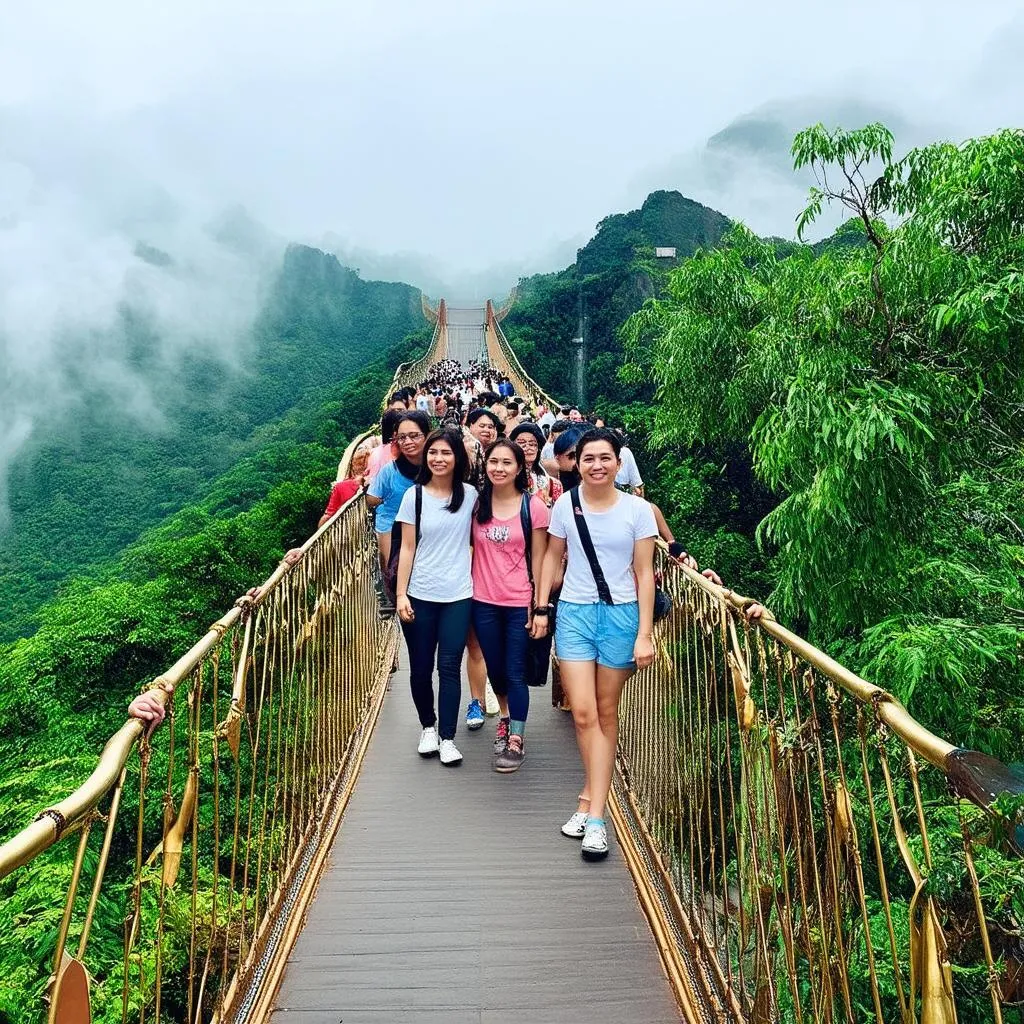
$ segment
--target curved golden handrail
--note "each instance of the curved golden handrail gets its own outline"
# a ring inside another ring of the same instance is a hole
[[[955,806],[963,827],[962,885],[975,911],[972,967],[984,961],[994,1020],[1000,1021],[1000,949],[991,935],[971,851],[976,840],[957,797],[987,808],[1000,793],[1022,789],[1002,764],[934,735],[886,690],[860,677],[769,616],[751,624],[743,614],[752,601],[669,559],[662,544],[656,558],[675,610],[656,628],[656,664],[638,673],[623,695],[619,758],[611,813],[682,1006],[705,1000],[726,1021],[780,1019],[785,993],[795,1006],[810,999],[802,1019],[841,1020],[852,1006],[847,965],[855,953],[869,964],[866,998],[884,1018],[875,960],[886,960],[905,1020],[918,1002],[934,1020],[952,1019],[951,958],[943,937],[944,920],[961,909],[950,910],[926,885],[931,866],[928,820],[936,807]],[[160,739],[167,786],[149,777],[152,749],[140,723],[130,719],[109,739],[87,780],[0,846],[0,878],[22,868],[73,831],[81,834],[55,957],[54,976],[83,959],[132,755],[138,749],[139,808],[124,968],[144,1000],[160,1004],[164,905],[181,872],[213,907],[201,923],[210,935],[197,937],[194,917],[185,984],[192,1009],[212,999],[215,1020],[244,1019],[248,1006],[266,1007],[272,992],[249,989],[253,978],[278,978],[379,707],[398,638],[393,621],[379,621],[374,590],[377,557],[359,494],[306,540],[299,565],[278,564],[255,598],[243,597],[149,688],[171,713]],[[87,870],[88,831],[109,799],[104,841],[76,958],[65,953],[80,878]],[[523,369],[488,302],[486,332],[489,356],[522,394],[558,406]],[[422,378],[424,369],[447,354],[447,306],[441,299],[429,351],[397,369],[389,392]],[[871,897],[884,911],[889,948],[863,947],[868,928],[865,869],[882,881]],[[915,891],[909,947],[895,926],[891,891]],[[373,430],[352,438],[340,462],[344,478],[356,448]],[[886,857],[883,837],[895,836],[898,858]],[[221,931],[237,938],[231,948],[213,941]],[[187,734],[175,768],[175,732]],[[147,805],[162,804],[162,830]],[[144,973],[143,944],[157,971]],[[199,805],[210,842],[198,833]],[[58,1014],[59,982],[50,1015]],[[220,866],[229,848],[230,872]]]

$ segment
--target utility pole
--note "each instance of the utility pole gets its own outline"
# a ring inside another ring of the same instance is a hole
[[[576,337],[572,338],[572,343],[575,347],[575,388],[577,405],[581,411],[585,409],[586,397],[585,375],[586,355],[585,332],[585,317],[582,288],[581,284],[578,288],[578,328]]]

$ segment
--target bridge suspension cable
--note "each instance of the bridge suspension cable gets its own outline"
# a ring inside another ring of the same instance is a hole
[[[978,882],[974,858],[1000,829],[996,797],[1021,788],[1001,764],[931,734],[890,693],[871,685],[772,619],[747,621],[746,600],[678,564],[659,548],[658,567],[674,608],[656,630],[656,659],[628,684],[621,708],[620,746],[611,807],[616,830],[682,1011],[689,1021],[954,1021],[958,1007],[1003,1021],[1005,965],[1016,941]],[[372,732],[398,646],[396,623],[380,619],[374,585],[376,553],[358,496],[308,539],[301,563],[277,567],[255,600],[241,598],[187,653],[150,685],[169,713],[166,725],[150,739],[133,719],[111,736],[91,777],[0,846],[0,878],[56,861],[66,866],[66,888],[48,894],[57,919],[53,955],[24,999],[49,991],[49,1020],[80,1019],[83,1005],[119,1006],[122,1019],[242,1022],[265,1019]],[[531,399],[555,404],[520,366],[490,302],[478,315],[486,358]],[[441,299],[428,352],[396,370],[391,391],[423,379],[427,366],[452,354],[453,311]],[[0,942],[19,942],[17,925]]]

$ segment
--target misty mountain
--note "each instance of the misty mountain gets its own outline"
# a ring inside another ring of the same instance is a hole
[[[244,338],[223,338],[224,354],[196,348],[168,361],[156,333],[159,328],[142,308],[122,307],[116,342],[119,363],[139,384],[146,408],[140,410],[89,388],[68,415],[55,415],[40,426],[11,462],[8,475],[10,524],[0,537],[0,585],[9,596],[0,625],[0,640],[31,631],[31,612],[54,593],[61,581],[116,553],[145,529],[200,496],[209,482],[259,445],[256,429],[354,373],[392,343],[423,325],[418,291],[407,285],[365,281],[331,255],[303,246],[290,246],[283,254],[262,311]],[[140,243],[138,257],[156,272],[175,274],[177,262],[157,247]],[[237,217],[223,229],[238,245],[260,246],[250,227]],[[113,343],[105,338],[102,347],[108,352]]]
[[[677,191],[657,191],[650,194],[639,209],[603,218],[591,240],[578,251],[575,263],[561,271],[524,278],[519,282],[518,297],[503,326],[532,374],[554,394],[574,399],[567,371],[577,356],[571,340],[576,335],[580,311],[585,318],[586,358],[584,396],[598,394],[622,361],[622,346],[616,332],[624,320],[656,292],[657,283],[670,268],[702,247],[716,245],[733,223],[723,214],[686,197]],[[655,257],[658,246],[676,249],[676,257]]]

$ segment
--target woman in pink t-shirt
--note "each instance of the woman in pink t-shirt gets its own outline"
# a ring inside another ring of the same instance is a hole
[[[524,759],[524,734],[529,705],[527,659],[535,597],[533,566],[540,567],[546,549],[549,509],[539,497],[530,497],[528,471],[522,449],[503,437],[487,447],[484,463],[485,475],[472,530],[473,556],[472,570],[473,584],[472,623],[484,655],[489,677],[501,708],[494,745],[494,769],[504,773],[517,771]]]

